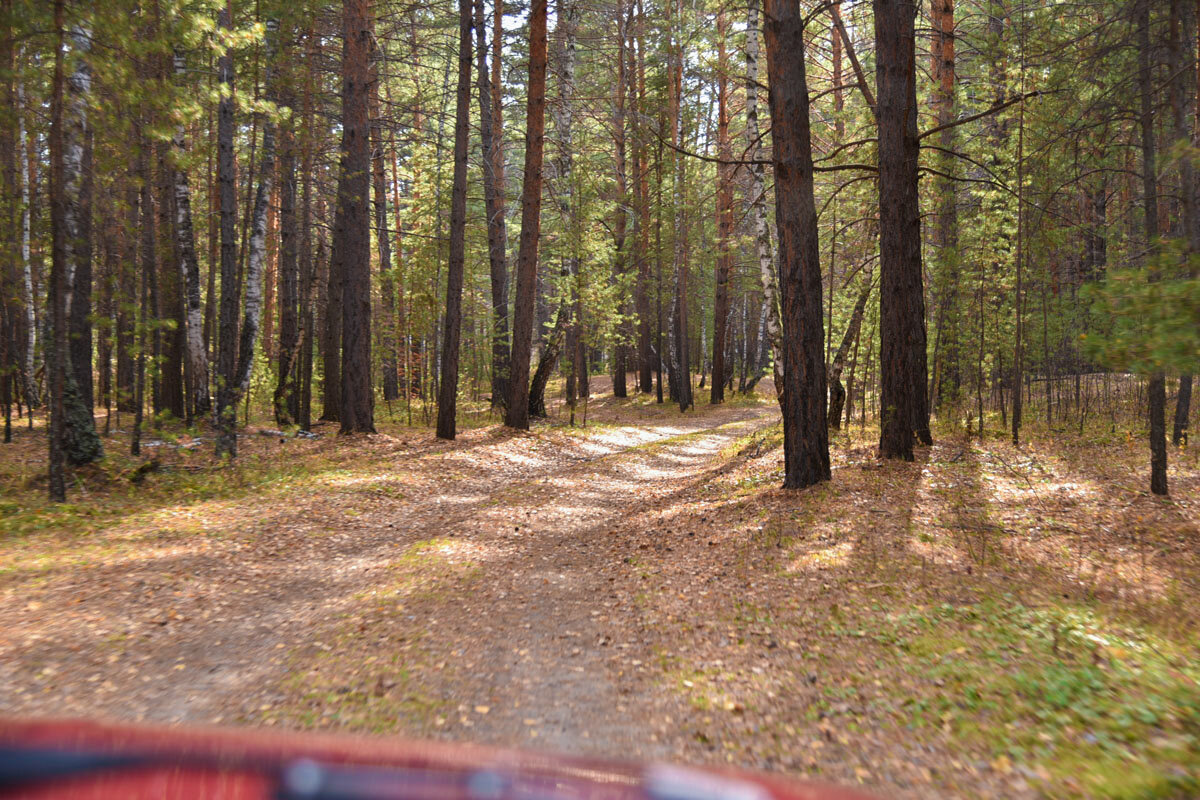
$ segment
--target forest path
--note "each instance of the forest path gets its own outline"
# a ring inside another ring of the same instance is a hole
[[[0,712],[110,717],[165,722],[360,723],[347,703],[385,704],[398,680],[372,672],[368,687],[342,675],[350,658],[354,676],[386,653],[402,675],[417,675],[424,694],[399,698],[410,711],[402,729],[500,743],[529,742],[539,734],[552,749],[621,753],[633,734],[620,715],[623,672],[601,655],[622,650],[606,623],[617,610],[600,571],[606,532],[718,465],[721,448],[778,417],[770,406],[724,407],[630,425],[598,425],[586,430],[548,429],[524,436],[495,428],[465,432],[454,444],[372,437],[346,469],[326,469],[311,482],[232,500],[166,509],[105,531],[66,558],[35,552],[13,562],[0,587]],[[279,719],[295,693],[320,707],[315,718]],[[314,695],[309,665],[330,662],[322,679],[335,682],[327,696]],[[400,721],[390,712],[364,727],[393,731]],[[416,655],[446,651],[437,667]],[[329,719],[327,711],[341,707],[347,712]]]
[[[636,569],[636,558],[626,555],[623,530],[643,528],[647,516],[695,499],[694,489],[727,466],[729,445],[778,417],[774,411],[725,410],[676,427],[673,435],[524,482],[472,517],[460,531],[474,549],[476,568],[467,578],[420,602],[423,620],[437,622],[423,631],[432,643],[426,660],[440,659],[434,669],[420,676],[422,696],[436,703],[433,734],[496,744],[536,746],[565,752],[647,757],[665,756],[654,733],[645,729],[633,695],[639,676],[650,668],[635,656],[654,644],[634,622],[642,599],[614,581],[613,566]],[[680,532],[663,530],[661,546],[668,551],[668,537]],[[455,551],[454,543],[442,543],[447,554]]]

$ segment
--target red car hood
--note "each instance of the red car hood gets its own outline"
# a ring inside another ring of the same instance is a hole
[[[0,720],[0,798],[163,800],[385,800],[393,797],[408,800],[870,800],[866,795],[845,789],[741,773],[552,755],[463,744],[345,736],[277,733],[262,730],[158,727],[73,720]]]

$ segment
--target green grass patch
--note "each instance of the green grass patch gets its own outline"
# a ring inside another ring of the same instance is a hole
[[[1108,619],[1092,608],[1064,604],[1033,608],[1003,596],[964,606],[940,605],[895,615],[885,623],[842,632],[849,636],[868,636],[903,653],[902,667],[930,688],[929,693],[907,698],[902,707],[902,722],[912,728],[935,726],[986,750],[1002,765],[1024,765],[1041,777],[1051,795],[1115,798],[1180,797],[1200,789],[1200,663],[1194,642],[1178,644],[1143,627]]]

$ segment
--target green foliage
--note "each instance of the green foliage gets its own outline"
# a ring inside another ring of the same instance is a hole
[[[1177,373],[1193,373],[1200,370],[1200,278],[1176,277],[1163,280],[1152,279],[1152,272],[1162,272],[1165,267],[1180,264],[1173,254],[1162,254],[1155,266],[1111,271],[1104,282],[1087,287],[1086,296],[1092,304],[1092,312],[1100,322],[1099,330],[1082,334],[1081,339],[1087,354],[1113,369],[1143,374],[1158,372]]]

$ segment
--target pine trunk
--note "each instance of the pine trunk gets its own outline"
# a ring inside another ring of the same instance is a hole
[[[826,421],[827,404],[822,312],[822,290],[809,118],[810,108],[804,58],[804,22],[798,6],[788,0],[767,0],[765,30],[776,196],[776,222],[780,247],[780,279],[783,337],[784,381],[782,395],[785,473],[784,488],[799,489],[831,478]]]
[[[717,220],[718,234],[714,297],[714,329],[712,356],[712,382],[709,402],[716,404],[723,402],[727,376],[725,363],[729,310],[729,283],[732,266],[733,208],[733,181],[732,152],[729,134],[728,90],[726,45],[727,27],[725,15],[721,13],[718,18],[718,157],[723,163],[717,164]]]
[[[374,432],[371,368],[371,307],[369,199],[370,177],[369,102],[372,80],[370,65],[372,27],[368,0],[343,0],[344,27],[342,117],[343,126],[341,190],[339,194],[334,250],[344,285],[342,299],[341,434]]]
[[[527,92],[527,108],[524,176],[522,194],[522,221],[516,279],[516,297],[513,319],[513,343],[511,355],[511,394],[505,422],[507,426],[519,429],[529,429],[529,373],[537,280],[537,267],[540,226],[547,48],[547,0],[533,0],[529,19],[530,41],[530,74]]]
[[[929,436],[926,403],[924,304],[920,255],[920,221],[918,195],[918,148],[915,85],[915,37],[912,5],[898,0],[873,0],[875,15],[879,142],[880,320],[881,410],[880,457],[913,460],[913,431]]]
[[[450,239],[442,368],[438,406],[437,437],[452,440],[456,437],[456,411],[462,314],[462,300],[465,251],[467,173],[470,114],[470,91],[472,60],[471,0],[459,0],[459,44],[455,120],[454,157],[450,225]]]
[[[475,0],[475,17],[478,94],[483,168],[482,172],[487,226],[492,314],[491,349],[491,404],[493,408],[502,408],[507,401],[509,393],[508,374],[509,368],[508,316],[507,233],[503,185],[503,154],[501,130],[496,124],[499,120],[498,109],[492,109],[499,90],[489,77],[484,17],[484,0]],[[496,26],[501,24],[502,0],[495,0]]]
[[[218,456],[230,451],[229,433],[234,429],[236,414],[233,395],[237,354],[237,317],[240,301],[237,262],[236,219],[237,213],[234,156],[233,60],[231,51],[227,50],[218,60],[218,82],[222,86],[217,115],[217,162],[219,205],[220,258],[220,305],[218,331],[216,426],[225,435],[219,435],[216,443]],[[219,11],[219,27],[228,31],[231,25],[228,9]]]

